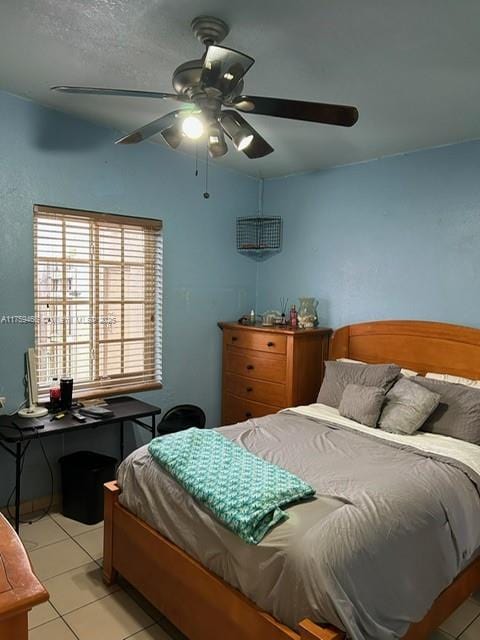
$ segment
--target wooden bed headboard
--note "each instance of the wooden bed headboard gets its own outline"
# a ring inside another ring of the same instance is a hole
[[[330,341],[330,359],[347,358],[373,363],[387,363],[394,362],[400,366],[414,370],[422,374],[429,372],[446,373],[480,380],[480,329],[451,324],[421,321],[396,320],[370,322],[348,325],[335,331]]]

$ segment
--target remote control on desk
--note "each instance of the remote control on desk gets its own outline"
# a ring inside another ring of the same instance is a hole
[[[86,417],[78,412],[76,411],[71,411],[71,416],[76,420],[79,422],[83,423],[86,422]]]

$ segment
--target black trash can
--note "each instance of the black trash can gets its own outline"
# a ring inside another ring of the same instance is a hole
[[[104,503],[103,484],[115,479],[115,469],[117,460],[108,456],[88,451],[80,451],[60,458],[63,504],[62,512],[64,516],[88,524],[95,524],[103,520]]]

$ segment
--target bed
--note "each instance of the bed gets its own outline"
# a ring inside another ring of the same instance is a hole
[[[225,435],[246,445],[250,450],[308,478],[317,487],[317,500],[292,507],[289,520],[272,531],[258,547],[243,544],[214,520],[168,477],[161,477],[145,451],[139,450],[122,465],[118,482],[106,485],[104,572],[106,582],[114,581],[117,570],[192,640],[214,638],[282,640],[341,640],[346,627],[351,637],[424,639],[465,599],[480,586],[480,523],[471,524],[471,515],[480,511],[475,465],[480,454],[478,445],[460,446],[446,463],[438,451],[412,451],[400,444],[376,441],[323,406],[315,405],[223,429]],[[333,334],[330,358],[350,358],[371,363],[393,362],[421,373],[433,371],[480,379],[480,330],[428,322],[386,321],[347,326]],[[383,507],[371,509],[372,495],[382,491],[375,484],[375,477],[382,477],[396,500],[376,500]],[[420,477],[413,506],[408,505],[412,487],[400,480],[406,464]],[[349,458],[375,459],[375,471],[359,464],[347,483]],[[416,595],[402,619],[402,599],[416,589]],[[416,535],[418,551],[410,554],[405,546]],[[350,618],[347,611],[353,604],[365,614]],[[434,498],[427,494],[433,476],[438,484]],[[470,475],[462,467],[462,456],[470,457]],[[312,462],[312,453],[323,461],[321,472]],[[339,542],[333,550],[324,542],[328,539]],[[404,520],[395,510],[401,505],[406,512]],[[321,573],[310,570],[314,562],[321,566]],[[387,537],[381,526],[390,518]],[[331,480],[337,476],[344,491]],[[305,547],[308,538],[314,538],[312,546]],[[391,598],[383,595],[390,588]],[[341,543],[348,536],[348,546]]]

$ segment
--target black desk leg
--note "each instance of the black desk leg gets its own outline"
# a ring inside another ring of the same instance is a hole
[[[120,422],[120,461],[123,461],[124,455],[124,422],[122,419]]]
[[[156,425],[155,424],[155,416],[156,415],[152,414],[151,421],[152,421],[151,425],[151,429],[152,439],[155,438],[156,433],[155,432]]]
[[[15,497],[15,531],[19,534],[20,518],[20,512],[21,482],[21,472],[22,452],[21,443],[17,441],[16,446],[15,458],[16,464],[16,474]]]

